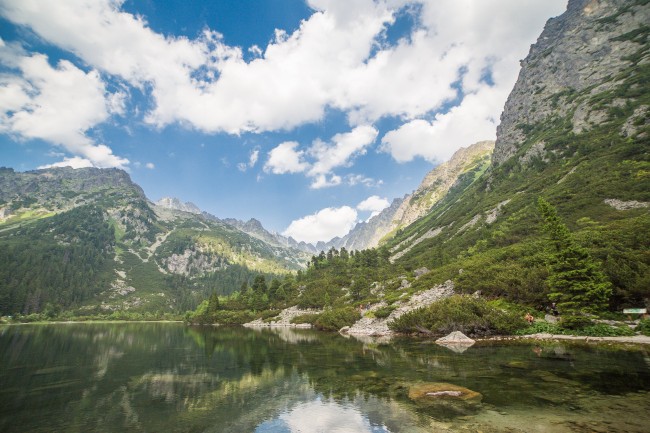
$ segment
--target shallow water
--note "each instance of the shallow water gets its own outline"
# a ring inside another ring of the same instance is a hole
[[[304,330],[256,330],[241,328],[194,328],[172,323],[121,323],[0,326],[0,431],[5,432],[302,432],[519,432],[650,432],[650,350],[645,347],[591,346],[562,343],[529,344],[495,343],[473,346],[461,354],[423,340],[401,339],[385,344]],[[477,398],[462,400],[452,391],[416,398],[415,391],[434,383],[440,390],[460,386],[480,394]]]

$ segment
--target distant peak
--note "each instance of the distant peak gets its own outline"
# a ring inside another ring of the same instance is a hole
[[[183,202],[177,198],[173,197],[164,197],[156,202],[156,205],[165,208],[196,214],[201,214],[202,212],[196,205],[190,202]]]

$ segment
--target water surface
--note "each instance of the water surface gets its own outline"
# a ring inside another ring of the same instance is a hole
[[[588,346],[569,343],[479,345],[459,353],[423,340],[401,339],[385,344],[305,330],[258,330],[222,327],[193,328],[173,323],[114,323],[108,324],[67,324],[0,326],[0,431],[5,432],[293,432],[474,432],[650,432],[650,350],[640,347],[623,350],[615,346]],[[446,391],[440,395],[417,398],[414,391],[424,386],[463,387],[478,394],[477,398],[463,400]]]

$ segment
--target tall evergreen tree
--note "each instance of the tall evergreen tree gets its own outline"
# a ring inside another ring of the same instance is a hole
[[[549,275],[547,279],[547,284],[550,290],[549,299],[555,302],[562,313],[573,314],[583,312],[592,313],[604,310],[607,306],[612,292],[612,286],[596,261],[591,257],[586,249],[577,244],[569,230],[559,217],[555,208],[547,201],[540,197],[538,201],[538,209],[544,220],[544,231],[549,235],[552,249],[548,262]]]

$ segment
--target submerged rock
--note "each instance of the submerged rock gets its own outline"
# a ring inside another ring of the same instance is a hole
[[[482,394],[464,387],[448,383],[422,383],[420,384],[412,385],[409,389],[409,398],[414,401],[429,400],[448,399],[464,401],[479,402],[482,400]]]

